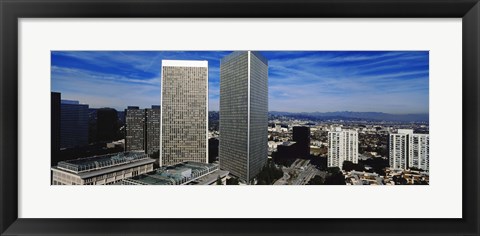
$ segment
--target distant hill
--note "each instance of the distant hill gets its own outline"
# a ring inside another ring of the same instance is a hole
[[[319,120],[348,120],[353,121],[357,120],[359,121],[366,120],[377,121],[412,122],[429,122],[429,114],[393,114],[378,112],[353,112],[349,111],[327,112],[303,112],[297,113],[289,112],[273,111],[269,111],[269,119],[282,116],[300,119]],[[219,111],[209,111],[209,121],[218,121],[219,115]]]
[[[378,112],[353,112],[349,111],[327,112],[312,112],[308,113],[306,112],[298,113],[284,112],[272,111],[268,113],[273,116],[282,116],[303,118],[315,120],[318,119],[322,120],[331,119],[361,120],[389,121],[410,122],[429,122],[429,114],[393,114]]]

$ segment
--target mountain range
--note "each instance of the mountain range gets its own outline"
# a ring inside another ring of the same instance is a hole
[[[280,117],[288,117],[300,119],[319,120],[361,120],[382,121],[405,122],[429,122],[429,114],[392,114],[380,112],[356,112],[348,111],[326,112],[292,112],[270,111],[269,114],[269,119]],[[218,111],[213,112],[211,111],[209,115],[210,118],[218,118]]]

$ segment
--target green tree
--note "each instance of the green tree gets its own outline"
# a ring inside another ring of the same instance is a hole
[[[229,185],[239,185],[239,180],[236,178],[230,178],[226,180],[226,184]]]
[[[315,177],[311,179],[308,183],[308,185],[323,185],[325,180],[320,176],[316,175],[317,176],[313,176]]]

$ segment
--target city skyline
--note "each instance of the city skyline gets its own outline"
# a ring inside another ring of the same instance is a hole
[[[427,51],[313,51],[265,51],[261,52],[269,61],[269,111],[302,112],[325,112],[344,111],[367,112],[383,112],[393,114],[428,114],[428,63],[429,57]],[[209,64],[209,111],[219,111],[219,74],[220,59],[232,51],[165,51],[52,51],[52,91],[62,92],[64,99],[78,100],[94,108],[111,107],[121,111],[128,106],[136,106],[147,108],[160,103],[160,71],[162,59],[187,60],[207,60]]]

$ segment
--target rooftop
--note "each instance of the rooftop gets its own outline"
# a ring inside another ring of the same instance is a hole
[[[190,161],[177,164],[172,166],[162,167],[152,172],[123,180],[124,184],[143,185],[181,185],[188,184],[193,181],[202,182],[200,178],[203,178],[219,170],[218,165],[209,163],[191,162]],[[215,176],[216,181],[217,176]]]
[[[118,165],[125,164],[142,160],[149,159],[147,155],[142,151],[131,151],[129,152],[124,152],[112,154],[82,158],[72,160],[64,161],[59,162],[57,167],[60,169],[71,172],[78,173],[96,170],[102,169]]]

